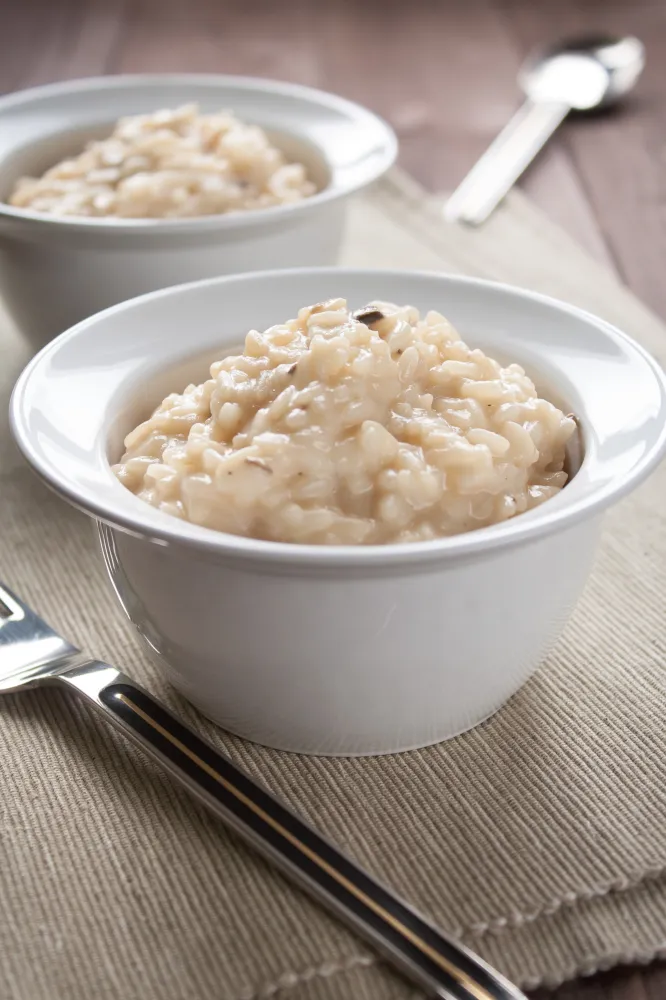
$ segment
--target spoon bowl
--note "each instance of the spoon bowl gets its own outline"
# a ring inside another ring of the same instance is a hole
[[[532,57],[525,63],[519,75],[519,82],[526,96],[534,102],[561,103],[576,111],[589,111],[615,104],[633,88],[645,64],[645,52],[643,44],[636,37],[613,38],[601,36],[592,36],[563,42]]]

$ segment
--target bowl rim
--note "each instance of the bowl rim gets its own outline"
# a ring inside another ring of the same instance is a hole
[[[174,544],[219,558],[294,567],[344,568],[371,568],[429,564],[471,558],[533,541],[575,524],[602,511],[631,491],[651,473],[666,452],[666,419],[662,419],[653,443],[636,461],[629,473],[614,477],[577,499],[575,490],[567,489],[540,506],[496,525],[424,542],[331,546],[268,541],[229,534],[186,522],[155,509],[136,496],[130,512],[82,493],[60,470],[53,471],[32,440],[22,405],[33,372],[66,343],[84,335],[102,319],[115,316],[149,302],[215,286],[292,276],[342,276],[435,279],[481,289],[489,289],[536,303],[591,324],[649,370],[660,393],[659,417],[666,418],[666,372],[645,348],[611,324],[585,310],[552,297],[498,281],[436,272],[357,268],[308,267],[230,275],[186,283],[139,296],[92,315],[58,336],[31,359],[17,380],[10,401],[10,426],[19,449],[38,476],[53,490],[80,510],[122,531],[162,545]]]
[[[204,232],[212,230],[235,230],[278,221],[283,218],[293,218],[361,190],[385,174],[395,162],[398,152],[398,138],[386,120],[365,106],[333,93],[304,85],[266,78],[229,74],[199,73],[153,73],[87,77],[27,88],[0,96],[0,123],[3,113],[41,99],[96,89],[121,90],[139,86],[159,86],[163,84],[197,84],[202,86],[219,84],[292,97],[309,104],[336,110],[350,121],[360,124],[371,122],[383,135],[382,155],[373,169],[355,183],[335,184],[335,167],[328,162],[325,147],[311,140],[312,144],[326,160],[331,172],[331,179],[326,186],[309,197],[298,202],[251,210],[172,219],[130,219],[110,217],[60,216],[15,207],[0,199],[0,218],[35,227],[41,226],[71,232],[91,232],[123,235]]]

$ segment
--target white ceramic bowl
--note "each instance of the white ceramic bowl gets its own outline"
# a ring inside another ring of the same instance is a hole
[[[77,321],[111,305],[146,292],[195,279],[268,268],[335,264],[343,233],[346,198],[382,175],[394,161],[398,143],[392,130],[374,114],[342,98],[293,84],[238,77],[169,74],[76,80],[15,93],[0,99],[0,292],[23,333],[38,347]],[[290,158],[302,160],[320,189],[316,195],[299,203],[250,212],[175,220],[120,220],[49,216],[5,204],[19,176],[40,174],[54,163],[81,150],[87,140],[108,135],[118,117],[197,101],[205,112],[229,108],[243,120],[262,126]]]
[[[17,442],[36,472],[63,497],[98,520],[106,564],[126,613],[162,660],[172,683],[206,714],[226,728],[263,744],[308,753],[369,755],[417,747],[452,736],[490,715],[527,679],[556,640],[578,598],[591,566],[603,510],[639,484],[666,449],[666,377],[641,347],[598,318],[539,295],[479,280],[400,272],[306,269],[222,278],[158,292],[115,307],[76,326],[45,348],[19,377],[10,416]],[[501,525],[433,542],[369,547],[326,547],[279,544],[227,535],[180,521],[149,506],[118,484],[108,464],[120,456],[123,435],[169,391],[206,376],[207,363],[239,344],[245,332],[293,316],[301,305],[342,294],[356,307],[375,297],[445,312],[468,341],[497,357],[521,361],[549,393],[579,415],[585,454],[580,470],[556,498]]]

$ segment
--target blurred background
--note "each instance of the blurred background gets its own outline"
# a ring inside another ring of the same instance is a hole
[[[647,44],[647,66],[635,92],[622,107],[600,116],[567,121],[524,178],[520,186],[594,256],[608,264],[655,310],[666,316],[666,283],[662,277],[666,242],[666,2],[660,0],[320,0],[0,0],[0,90],[4,92],[59,79],[96,74],[153,71],[205,71],[269,76],[329,89],[370,106],[389,120],[400,136],[402,166],[430,190],[452,189],[511,115],[522,98],[515,76],[525,56],[534,48],[570,36],[589,33],[635,34]]]

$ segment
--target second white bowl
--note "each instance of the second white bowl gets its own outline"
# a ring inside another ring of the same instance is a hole
[[[334,95],[287,83],[239,77],[170,74],[76,80],[15,93],[0,99],[0,292],[23,333],[38,347],[71,325],[100,310],[140,294],[195,279],[268,268],[334,264],[341,244],[345,217],[345,198],[379,178],[395,160],[398,143],[392,130],[372,112]],[[305,163],[319,190],[314,196],[298,203],[261,210],[176,220],[104,219],[51,216],[12,207],[6,203],[16,180],[23,175],[38,175],[63,158],[81,150],[87,140],[107,135],[119,117],[197,102],[203,111],[232,110],[240,119],[263,127],[289,157]]]

